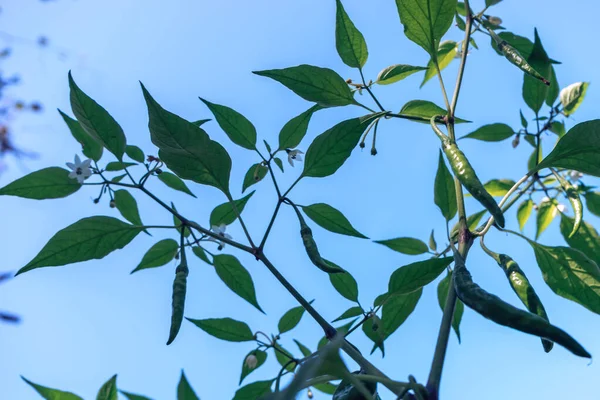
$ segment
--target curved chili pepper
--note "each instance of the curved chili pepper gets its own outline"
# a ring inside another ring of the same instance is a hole
[[[579,229],[581,225],[583,218],[583,205],[578,192],[566,179],[559,174],[554,171],[552,171],[559,182],[561,186],[573,209],[574,215],[574,222],[572,230],[568,237],[571,238]]]
[[[510,257],[504,254],[499,254],[486,250],[495,260],[505,273],[510,285],[521,301],[530,312],[537,315],[545,320],[549,322],[548,316],[542,303],[526,276],[517,263]],[[541,340],[545,352],[549,352],[553,347],[553,342],[543,338]]]
[[[473,282],[471,274],[466,268],[464,260],[458,252],[454,251],[455,265],[453,281],[457,296],[463,303],[483,316],[499,324],[552,341],[561,345],[574,354],[582,357],[591,358],[590,354],[573,338],[567,333],[539,316],[517,308],[505,302],[498,297],[487,292]]]
[[[184,251],[182,253],[182,260],[180,264],[176,269],[175,278],[173,283],[172,306],[172,312],[170,332],[167,344],[168,345],[173,342],[179,331],[183,318],[186,293],[187,279],[189,271]]]
[[[539,80],[543,82],[545,85],[550,86],[550,82],[533,68],[518,51],[504,40],[497,35],[494,31],[488,28],[490,34],[496,43],[499,49],[503,54],[508,61],[515,65],[526,73]]]

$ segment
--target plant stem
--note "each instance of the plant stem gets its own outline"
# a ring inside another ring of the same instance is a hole
[[[359,72],[362,80],[363,86],[367,91],[373,99],[379,108],[382,112],[385,112],[385,109],[374,95],[371,90],[369,86],[367,84],[363,73],[362,68],[359,68]]]
[[[449,110],[450,117],[453,119],[455,114],[456,107],[460,91],[462,85],[462,81],[466,64],[466,60],[468,52],[470,41],[472,22],[473,21],[471,11],[470,13],[469,1],[467,0],[465,2],[466,18],[465,37],[462,48],[463,52],[461,58],[458,75],[455,88]]]

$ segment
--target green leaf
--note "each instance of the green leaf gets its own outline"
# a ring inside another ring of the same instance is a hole
[[[295,339],[293,339],[296,344],[303,355],[305,357],[307,357],[312,354],[312,351],[311,351],[304,345],[297,340]]]
[[[124,170],[126,168],[137,165],[136,163],[124,162],[110,162],[105,166],[105,171],[107,171],[111,172]]]
[[[191,123],[199,127],[206,123],[207,122],[211,121],[211,119],[202,119],[200,120],[196,120]]]
[[[399,268],[395,271],[390,278],[388,286],[388,294],[395,295],[411,293],[425,286],[437,278],[446,267],[453,261],[453,257],[445,257],[441,258],[434,258],[409,264]]]
[[[253,341],[254,337],[252,332],[246,323],[229,318],[217,318],[198,320],[200,319],[191,319],[186,317],[188,320],[207,333],[217,338],[228,341],[235,342]]]
[[[116,384],[117,375],[114,375],[105,383],[103,385],[100,389],[97,395],[96,400],[118,400],[117,382]]]
[[[356,230],[342,213],[336,209],[324,203],[318,203],[307,206],[302,206],[302,209],[309,218],[317,224],[328,231],[345,235],[361,238],[368,238]]]
[[[164,265],[171,261],[175,256],[180,245],[174,239],[164,239],[155,244],[147,251],[138,265],[132,272],[133,273],[145,269],[159,267]]]
[[[367,127],[373,120],[369,117],[362,118],[354,118],[339,123],[315,138],[308,149],[306,154],[302,176],[319,177],[323,177],[331,175],[339,169],[350,155],[352,151],[357,145],[361,136]]]
[[[553,107],[554,103],[558,97],[560,88],[557,79],[555,69],[551,65],[549,78],[550,84],[549,88],[548,86],[547,96],[545,100],[546,104],[550,107]]]
[[[398,238],[383,240],[375,241],[375,242],[383,245],[397,252],[409,255],[417,255],[429,252],[428,251],[428,246],[421,240],[409,237],[400,237]]]
[[[520,230],[522,231],[530,216],[533,208],[533,200],[529,199],[524,201],[519,205],[517,212],[517,218],[519,225]]]
[[[362,34],[355,26],[344,9],[340,0],[336,0],[336,24],[335,28],[336,46],[337,51],[344,63],[351,67],[358,68],[362,68],[366,62],[368,57],[368,52],[366,43]]]
[[[259,399],[265,395],[272,393],[271,387],[273,380],[266,381],[257,381],[249,384],[237,390],[233,399],[234,400],[254,400]]]
[[[279,333],[282,334],[291,330],[297,326],[301,319],[305,311],[305,310],[302,306],[298,306],[293,308],[289,310],[283,315],[279,321],[278,326]]]
[[[447,67],[455,57],[457,53],[457,43],[451,40],[440,43],[437,54],[436,59],[432,57],[428,63],[424,78],[420,86],[422,88],[425,84],[429,80],[437,75],[436,60],[437,60],[440,72]]]
[[[240,199],[234,201],[234,206],[229,202],[224,203],[218,206],[211,212],[210,219],[210,226],[218,226],[222,224],[229,225],[233,223],[237,218],[238,213],[242,213],[248,201],[252,196],[255,192],[254,190],[247,195]]]
[[[180,380],[177,387],[177,400],[200,400],[189,383],[182,369]]]
[[[578,109],[585,97],[587,90],[589,86],[589,82],[578,82],[568,86],[560,91],[560,100],[563,106],[563,113],[567,116],[571,115]]]
[[[527,167],[529,171],[534,171],[539,164],[542,160],[543,158],[543,154],[541,142],[540,143],[540,148],[539,153],[536,148],[534,148],[528,160]],[[527,139],[530,136],[526,136]]]
[[[251,350],[244,358],[242,365],[242,369],[239,384],[241,384],[244,378],[264,364],[266,360],[268,355],[265,351],[259,350]],[[255,356],[257,360],[257,365],[253,368],[249,368],[246,364],[246,359],[251,355]]]
[[[438,302],[442,311],[444,310],[446,303],[449,287],[452,282],[452,272],[447,272],[446,277],[439,282],[437,289]],[[461,342],[460,328],[459,330],[461,320],[464,313],[464,305],[460,299],[457,299],[453,316],[452,327],[454,330],[458,340],[460,344]]]
[[[229,195],[229,180],[231,168],[231,160],[225,149],[218,143],[210,139],[204,130],[180,117],[162,108],[142,85],[143,93],[148,107],[149,119],[149,126],[152,142],[160,149],[159,157],[167,166],[171,170],[181,178],[188,179],[198,183],[213,186]]]
[[[114,200],[117,208],[123,217],[134,225],[143,226],[135,198],[126,190],[122,189],[114,192]]]
[[[284,172],[283,165],[283,163],[281,159],[277,157],[274,157],[273,161],[274,160],[277,166],[278,166],[282,173]]]
[[[421,288],[413,292],[401,295],[392,296],[383,306],[382,311],[382,318],[383,326],[381,327],[385,340],[389,337],[405,322],[415,309],[422,294],[422,288]]]
[[[75,179],[69,178],[69,171],[65,169],[57,167],[51,167],[33,172],[12,182],[0,189],[0,195],[6,195],[38,200],[47,199],[64,198],[78,191],[82,185]]]
[[[558,207],[558,202],[555,200],[548,200],[540,203],[537,212],[536,237],[536,241],[539,237],[547,228],[552,222],[559,212]]]
[[[338,386],[328,382],[325,383],[320,384],[316,384],[312,387],[323,393],[331,395],[334,394],[337,387]]]
[[[206,104],[215,117],[220,127],[234,143],[244,148],[252,150],[256,149],[257,132],[254,126],[246,117],[234,110],[228,107],[210,102],[201,98],[199,99]]]
[[[391,84],[400,81],[413,74],[420,71],[427,70],[427,67],[414,66],[410,65],[402,64],[397,64],[384,68],[378,75],[375,83],[383,85]]]
[[[509,138],[515,134],[512,128],[506,124],[502,123],[497,123],[493,124],[485,125],[463,137],[463,138],[470,138],[490,142],[495,142],[504,140]]]
[[[69,73],[70,99],[72,110],[74,114],[84,130],[118,158],[117,159],[122,160],[126,145],[126,139],[123,130],[113,117],[101,106],[86,94],[78,87],[73,79],[70,70]]]
[[[582,252],[597,264],[600,262],[600,236],[594,227],[588,223],[584,222],[579,229],[574,235],[570,236],[574,225],[574,219],[562,214],[561,215],[560,231],[563,237],[569,246]]]
[[[363,315],[363,309],[359,306],[354,306],[352,307],[351,307],[334,320],[331,322],[337,322],[346,319],[355,317],[361,315]]]
[[[24,381],[37,391],[38,394],[42,396],[46,400],[83,400],[82,398],[72,393],[46,387],[36,384],[32,382],[21,376]]]
[[[578,303],[593,312],[600,314],[600,270],[597,264],[577,249],[559,246],[555,247],[544,246],[532,241],[528,240],[534,251],[538,265],[542,272],[544,280],[553,291],[558,295]]]
[[[312,116],[315,112],[323,108],[317,104],[301,114],[293,118],[284,125],[279,134],[279,150],[292,149],[297,147],[305,136],[306,135],[309,123]]]
[[[243,182],[242,193],[249,187],[261,181],[265,177],[268,172],[268,168],[261,163],[256,163],[251,166],[247,172],[244,178]]]
[[[495,197],[501,197],[505,195],[514,185],[515,181],[508,179],[492,179],[484,184],[484,187],[489,194]],[[468,193],[464,196],[471,197],[471,194]]]
[[[125,396],[127,400],[152,400],[148,397],[144,396],[136,394],[135,394],[121,390],[119,390],[120,393]]]
[[[492,6],[501,2],[503,0],[486,0],[485,3],[486,7],[488,7]]]
[[[434,116],[447,114],[446,110],[429,101],[421,100],[413,100],[408,102],[404,105],[400,111],[400,114],[408,116],[420,117],[428,120],[426,121],[416,121],[429,124],[429,119]],[[469,121],[459,118],[455,118],[455,123],[467,123],[471,121]]]
[[[586,205],[589,212],[597,216],[600,216],[600,192],[593,192],[589,191],[591,192],[586,192],[585,191],[584,196],[586,200]]]
[[[262,76],[268,77],[279,82],[298,95],[308,101],[317,103],[324,107],[343,106],[352,104],[356,104],[350,89],[342,77],[340,77],[334,70],[304,64],[294,67],[260,71],[255,71],[252,73]]]
[[[396,2],[401,22],[404,26],[404,32],[407,38],[419,45],[429,53],[431,57],[435,57],[440,40],[446,32],[451,26],[457,5],[457,0],[396,0]]]
[[[524,116],[523,115],[522,111],[520,109],[520,116],[521,124],[523,128],[527,128],[528,124],[528,123]]]
[[[440,149],[439,154],[438,167],[435,178],[434,185],[434,203],[436,204],[447,221],[449,221],[457,214],[457,207],[456,192],[453,177],[446,165],[444,157]]]
[[[437,249],[437,244],[435,240],[434,234],[434,230],[432,229],[429,240],[428,244],[430,249],[433,251],[436,251]]]
[[[356,281],[350,273],[346,271],[347,272],[342,273],[328,274],[331,283],[339,294],[345,298],[349,300],[354,302],[358,302],[358,286]],[[338,266],[337,265],[329,261],[326,262],[334,266]]]
[[[20,274],[40,267],[59,266],[94,259],[100,259],[114,251],[124,247],[143,230],[143,226],[134,226],[114,218],[103,216],[95,216],[82,219],[67,227],[55,234],[35,257],[25,266],[16,273]]]
[[[137,162],[142,163],[145,161],[145,157],[144,153],[139,147],[131,145],[127,145],[125,148],[125,152],[129,158],[130,158]]]
[[[177,216],[173,215],[173,224],[177,227],[176,229],[178,233],[181,233],[182,226],[182,222]],[[184,229],[184,237],[188,238],[191,234],[190,228],[186,226]],[[173,210],[177,212],[177,210],[173,202],[171,202],[171,208],[173,208]]]
[[[259,311],[264,312],[259,305],[256,298],[255,287],[251,276],[248,272],[242,265],[236,257],[229,255],[217,255],[213,257],[213,264],[218,275],[223,282],[235,293],[243,299],[247,301],[258,309]]]
[[[497,35],[504,41],[517,50],[525,59],[529,58],[534,46],[533,42],[529,39],[525,37],[515,34],[511,32],[501,32]],[[498,48],[496,41],[492,38],[491,44],[494,49],[499,55],[503,56],[503,54]]]
[[[528,74],[524,74],[523,91],[523,98],[528,106],[537,114],[543,105],[548,94],[548,86],[538,79]],[[534,70],[544,77],[550,77],[552,67],[548,56],[542,45],[536,28],[534,45],[530,55],[527,57],[527,61]]]
[[[263,142],[266,148],[270,155],[272,152],[272,151],[271,147],[267,141],[263,139]]]
[[[111,182],[117,183],[121,181],[123,178],[127,176],[127,174],[123,174],[116,176],[112,178],[111,177]]]
[[[82,147],[82,151],[85,156],[97,162],[100,160],[103,152],[103,146],[91,135],[86,132],[78,121],[68,116],[59,109],[58,111],[67,125],[72,135],[78,143],[80,143]]]
[[[176,175],[166,171],[164,171],[157,176],[159,180],[172,189],[180,191],[190,195],[195,198],[196,197],[190,190],[184,182]]]
[[[210,265],[214,264],[208,259],[208,258],[203,248],[199,246],[195,246],[191,248],[193,249],[192,250],[195,255],[203,261]]]
[[[549,130],[553,133],[554,133],[560,138],[566,134],[566,130],[564,122],[554,121],[551,122]]]
[[[552,167],[557,167],[575,170],[589,175],[600,176],[600,120],[591,120],[576,125],[567,132],[567,134],[560,139],[550,154],[548,154],[535,169],[535,172],[543,168]]]
[[[385,357],[385,348],[384,346],[385,336],[382,326],[381,328],[382,323],[380,317],[374,316],[365,321],[362,326],[363,333],[374,343],[373,347],[370,354],[373,354],[378,347],[382,353],[382,357]]]

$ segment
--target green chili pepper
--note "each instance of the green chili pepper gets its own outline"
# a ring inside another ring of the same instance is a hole
[[[518,51],[504,40],[497,35],[494,31],[488,28],[490,34],[496,43],[499,49],[503,54],[508,61],[515,65],[526,73],[537,79],[541,81],[548,86],[550,86],[550,82],[533,68]]]
[[[167,345],[171,344],[178,334],[183,318],[186,293],[187,278],[189,271],[186,260],[185,253],[182,251],[181,263],[176,269],[175,278],[173,283],[172,304],[172,313],[169,339],[168,337]]]
[[[484,248],[495,260],[505,273],[512,288],[522,302],[531,313],[535,314],[549,322],[549,320],[544,307],[535,291],[531,285],[528,279],[517,263],[510,257],[503,254],[499,254],[489,251]],[[541,340],[545,352],[549,352],[553,347],[553,342],[543,338]]]
[[[466,268],[464,260],[458,252],[454,251],[455,265],[453,281],[457,296],[463,303],[483,316],[499,324],[558,343],[574,354],[582,357],[591,358],[590,354],[570,335],[559,328],[552,325],[547,321],[539,316],[517,308],[505,302],[498,297],[487,292],[473,282],[470,272]]]
[[[327,273],[343,273],[346,271],[341,268],[332,265],[325,261],[321,256],[312,235],[312,230],[308,226],[296,205],[290,202],[294,209],[299,219],[301,229],[300,232],[303,242],[305,248],[309,258],[316,267]]]
[[[563,177],[559,174],[554,171],[552,171],[559,182],[574,211],[574,224],[571,232],[568,237],[571,238],[578,230],[581,225],[582,221],[583,213],[583,206],[579,194],[575,188]]]
[[[353,385],[350,379],[344,378],[338,385],[332,397],[332,400],[367,400],[367,398],[361,394],[359,390]],[[377,382],[363,382],[364,386],[370,393],[374,395],[377,390]],[[352,373],[356,375],[363,373],[359,371],[356,371]],[[377,396],[378,400],[379,398],[378,394]]]
[[[477,176],[473,168],[464,154],[455,143],[451,143],[450,140],[443,140],[443,149],[455,175],[468,192],[486,208],[494,218],[496,222],[500,227],[504,227],[505,223],[503,212],[493,198],[487,191]]]

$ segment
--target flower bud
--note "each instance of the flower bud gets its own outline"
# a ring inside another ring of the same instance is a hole
[[[42,105],[38,102],[34,102],[30,104],[30,106],[31,110],[35,112],[40,112],[42,109]]]
[[[360,149],[365,148],[365,143],[363,142],[362,141],[359,145],[359,147],[362,148]]]
[[[494,16],[488,16],[487,19],[489,23],[495,26],[497,26],[501,25],[503,21],[502,20],[501,18]]]
[[[20,110],[24,108],[24,103],[21,101],[16,101],[14,105],[15,109]]]
[[[377,155],[377,151],[376,148],[373,147],[371,150],[371,155],[373,156]]]
[[[161,174],[163,171],[160,169],[156,169],[155,172],[157,175]]]
[[[255,369],[258,363],[257,357],[253,354],[250,354],[246,357],[245,362],[245,366],[249,369]]]
[[[93,203],[96,204],[98,204],[100,200],[100,198],[95,198],[94,200],[93,198]]]
[[[348,84],[351,84],[353,82],[352,79],[351,80],[350,78],[346,80],[347,85]]]
[[[519,145],[520,141],[520,136],[519,135],[515,136],[515,137],[512,142],[512,147],[515,148]]]
[[[111,208],[115,208],[116,206],[116,204],[115,200],[111,200],[109,204],[110,209]]]
[[[313,399],[314,396],[312,390],[309,388],[307,392],[307,396],[309,399]]]

